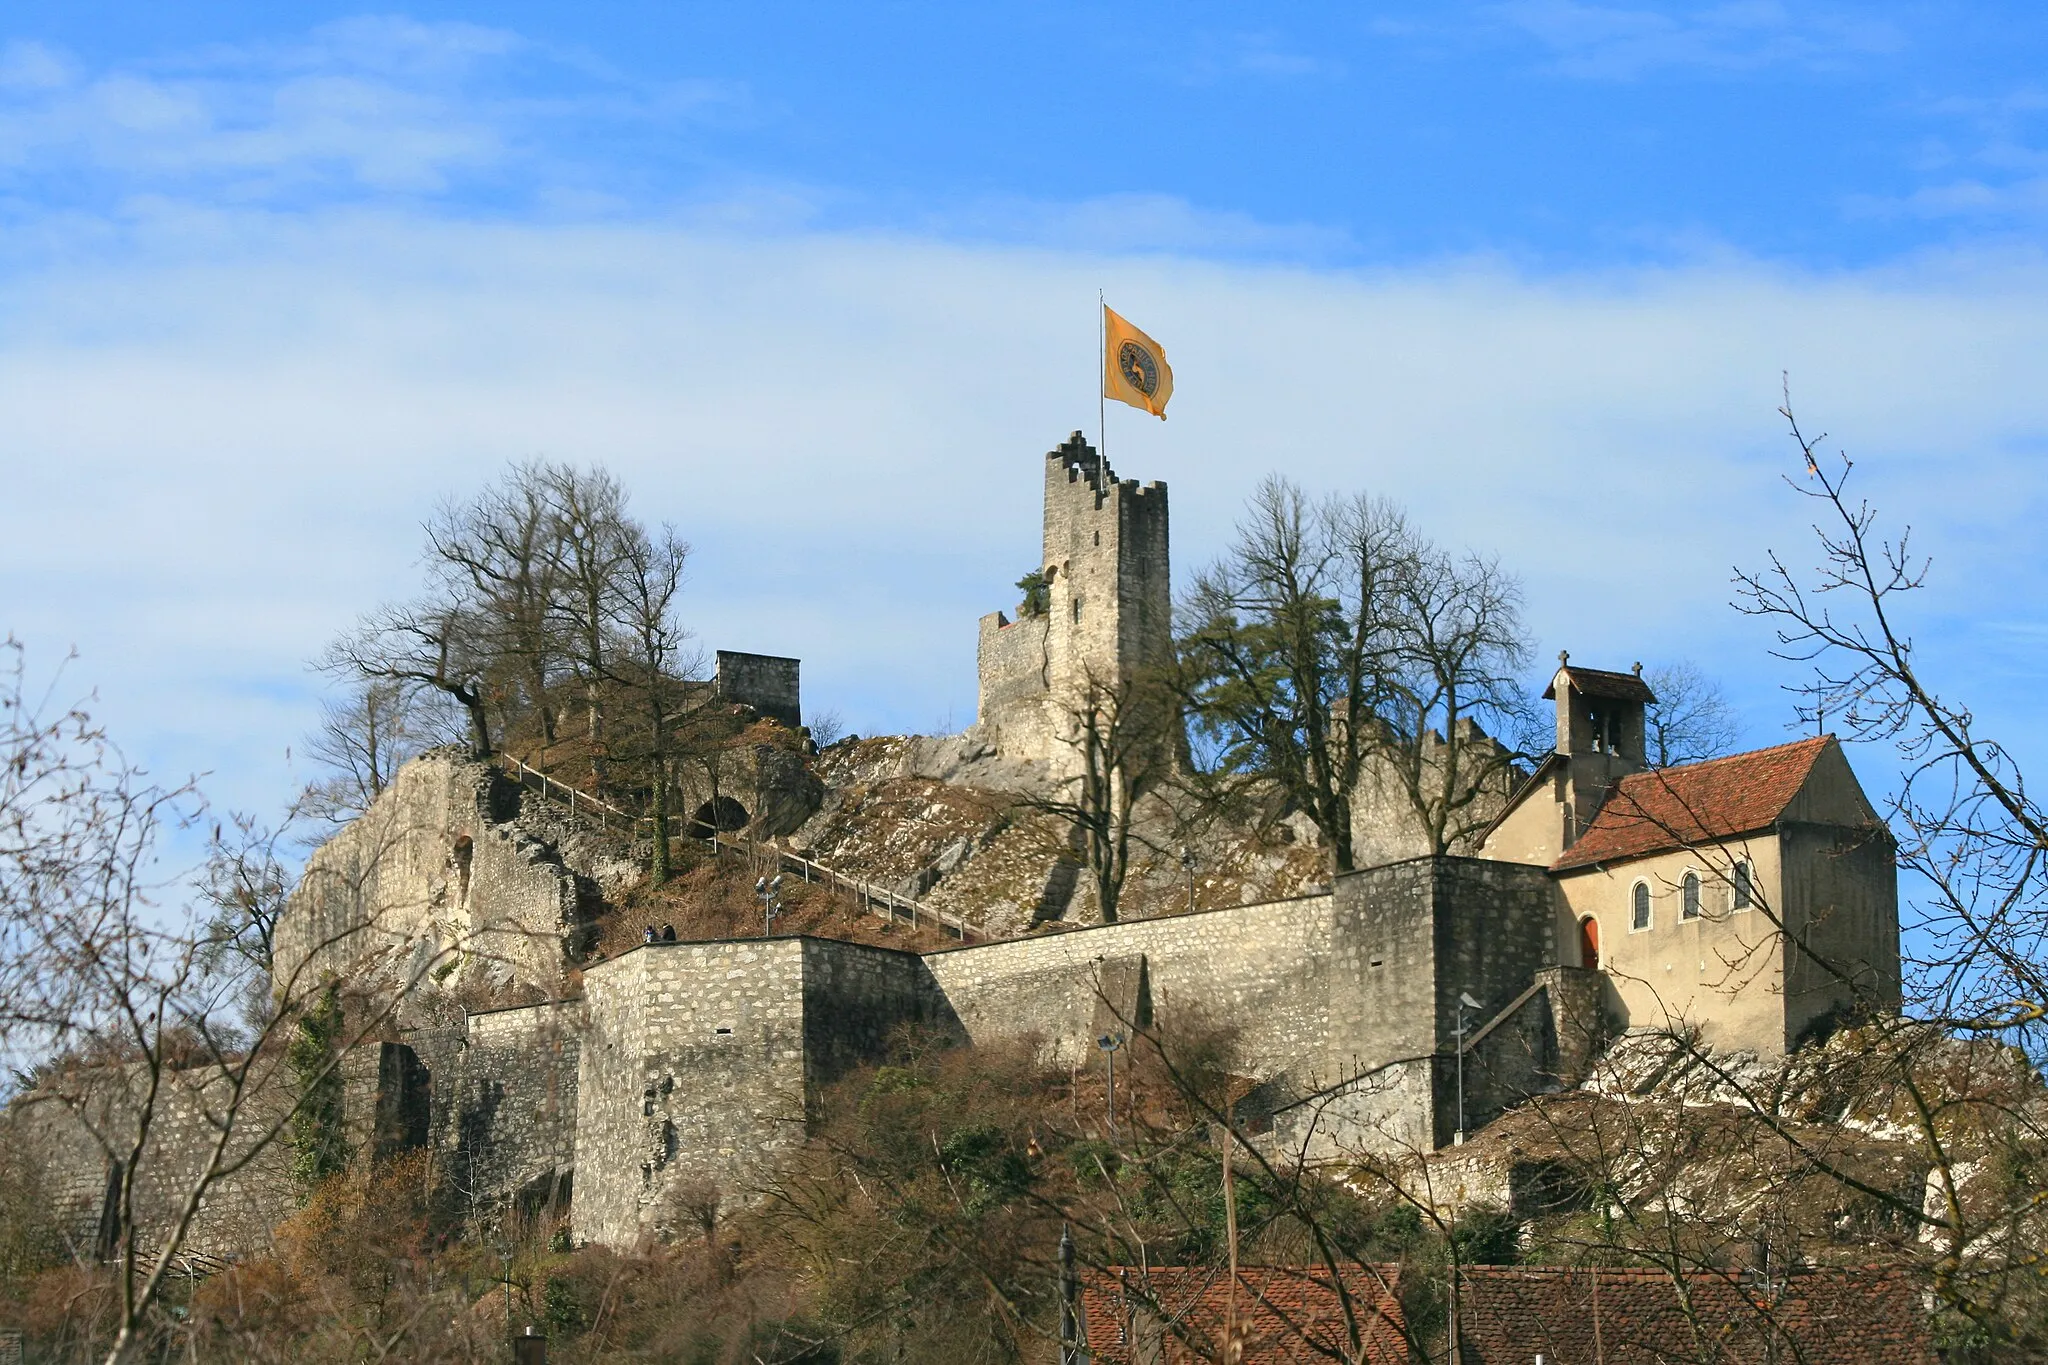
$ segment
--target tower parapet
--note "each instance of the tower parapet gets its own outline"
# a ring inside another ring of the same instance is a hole
[[[1045,588],[1018,608],[1016,620],[1001,611],[985,615],[980,621],[978,724],[1004,757],[1049,761],[1057,770],[1073,756],[1061,739],[1063,707],[1092,683],[1108,689],[1123,686],[1145,667],[1170,657],[1171,600],[1167,485],[1118,479],[1110,464],[1077,432],[1045,455],[1042,552],[1038,570]]]

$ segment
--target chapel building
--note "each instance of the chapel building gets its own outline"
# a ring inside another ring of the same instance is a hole
[[[1621,1027],[1695,1027],[1709,1045],[1779,1056],[1858,1011],[1897,1010],[1901,989],[1894,840],[1859,784],[1837,739],[1826,735],[1696,763],[1651,770],[1646,763],[1644,710],[1656,699],[1639,675],[1572,666],[1565,657],[1543,696],[1557,705],[1557,746],[1517,790],[1482,841],[1481,857],[1546,867],[1559,890],[1558,961],[1603,972]]]

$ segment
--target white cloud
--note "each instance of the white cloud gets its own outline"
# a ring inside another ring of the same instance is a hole
[[[1809,276],[1738,263],[1540,281],[1479,262],[1377,274],[794,232],[743,238],[692,227],[475,226],[396,216],[163,212],[122,237],[56,248],[24,234],[1,243],[10,308],[0,323],[0,469],[13,515],[0,546],[0,620],[49,658],[76,641],[116,723],[163,769],[215,768],[231,802],[275,799],[288,781],[282,756],[314,716],[306,659],[357,612],[408,584],[420,518],[440,494],[471,489],[522,455],[605,461],[626,478],[646,516],[675,521],[699,548],[687,611],[706,644],[802,655],[810,705],[839,708],[859,730],[965,724],[973,712],[974,622],[1036,558],[1039,454],[1075,427],[1094,428],[1095,289],[1162,340],[1177,367],[1172,420],[1111,412],[1108,453],[1124,474],[1172,483],[1175,564],[1183,571],[1219,548],[1245,491],[1272,468],[1312,486],[1389,492],[1441,539],[1497,550],[1527,577],[1540,648],[1618,664],[1688,653],[1732,681],[1762,726],[1775,714],[1766,636],[1726,610],[1729,566],[1758,563],[1769,546],[1805,554],[1804,509],[1779,480],[1796,469],[1772,411],[1784,367],[1811,423],[1833,428],[1886,513],[1914,521],[1938,568],[1925,628],[1939,634],[1993,618],[2016,650],[2042,618],[2036,534],[2047,486],[2048,267],[2039,261],[1931,261],[1864,274]],[[1979,714],[2030,725],[2017,692],[1980,701]]]
[[[1296,260],[1339,258],[1355,254],[1357,244],[1348,232],[1311,223],[1275,224],[1244,213],[1202,209],[1175,195],[1128,193],[1067,202],[1014,198],[984,199],[947,212],[929,215],[926,226],[935,236],[945,240],[978,239],[1028,243],[1061,250],[1118,253],[1161,253],[1201,257],[1273,256]]]
[[[1962,124],[1960,151],[1951,145],[1951,139],[1924,140],[1918,149],[1916,168],[1930,175],[1945,174],[1947,178],[1899,196],[1858,195],[1847,201],[1850,213],[1875,218],[1907,216],[1935,219],[1962,219],[1990,222],[2039,221],[2048,211],[2048,151],[2038,145],[2040,123],[2048,108],[2048,91],[2029,84],[1994,96],[1952,97],[1926,103],[1922,111],[1929,116]]]
[[[1167,55],[1168,69],[1181,80],[1199,84],[1246,79],[1286,82],[1341,79],[1346,73],[1345,64],[1330,55],[1305,52],[1272,30],[1246,31],[1201,31],[1189,34],[1184,50]]]
[[[18,43],[0,51],[0,183],[38,184],[38,175],[53,175],[67,188],[77,177],[99,175],[124,195],[164,185],[187,197],[203,186],[242,200],[293,192],[436,194],[463,176],[499,175],[545,163],[540,127],[578,119],[671,126],[693,119],[748,117],[744,87],[718,81],[633,82],[576,54],[545,51],[508,32],[460,23],[427,24],[400,18],[362,18],[326,25],[293,42],[207,48],[157,62],[87,73],[44,46]]]
[[[1901,48],[1904,39],[1895,26],[1850,9],[1803,6],[1796,10],[1776,0],[1733,0],[1729,3],[1666,6],[1594,4],[1578,0],[1510,0],[1487,9],[1499,22],[1538,41],[1552,53],[1552,69],[1561,74],[1586,78],[1631,80],[1661,70],[1686,68],[1733,72],[1783,65],[1825,69]]]
[[[44,44],[17,40],[0,45],[0,92],[32,92],[59,88],[71,79],[70,67],[57,53]]]

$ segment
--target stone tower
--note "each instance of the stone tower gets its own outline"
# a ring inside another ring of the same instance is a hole
[[[1060,739],[1067,705],[1091,680],[1110,688],[1128,681],[1140,668],[1171,656],[1171,609],[1167,492],[1164,482],[1119,481],[1112,469],[1078,432],[1045,456],[1042,556],[1037,567],[1047,582],[1041,602],[1021,604],[1015,621],[1001,611],[987,614],[979,622],[978,726],[1003,757],[1048,761],[1056,771],[1069,766],[1073,750]]]

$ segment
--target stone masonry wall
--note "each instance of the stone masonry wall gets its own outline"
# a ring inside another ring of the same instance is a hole
[[[673,1230],[685,1216],[676,1200],[710,1187],[728,1197],[757,1188],[776,1152],[802,1138],[805,1095],[804,940],[790,939],[644,945],[586,971],[587,1024],[580,1055],[575,1146],[580,1162],[573,1207],[574,1236],[622,1247]]]
[[[794,658],[718,650],[715,657],[714,694],[720,698],[748,706],[793,731],[801,726],[800,660]]]
[[[1057,770],[1072,765],[1073,753],[1060,739],[1062,712],[1091,683],[1114,689],[1146,665],[1164,659],[1170,647],[1170,566],[1166,486],[1117,479],[1112,468],[1077,433],[1045,456],[1041,571],[1047,579],[1047,610],[1043,616],[1008,624],[999,613],[982,618],[980,638],[980,704],[977,723],[991,734],[1004,757],[1044,761]]]
[[[924,960],[917,954],[832,940],[804,938],[803,943],[804,1076],[808,1087],[826,1086],[852,1068],[882,1059],[901,1028],[924,1028],[958,1040],[964,1039],[957,1016],[937,989]]]
[[[1376,754],[1366,762],[1350,797],[1354,866],[1367,868],[1428,855],[1431,841],[1398,768],[1386,757]],[[1507,751],[1467,717],[1458,722],[1463,743],[1455,747],[1460,771],[1455,783],[1460,792],[1477,791],[1455,822],[1470,832],[1450,842],[1448,851],[1461,855],[1476,853],[1485,828],[1504,808],[1521,775],[1509,764]],[[1427,791],[1442,792],[1450,750],[1436,731],[1424,736],[1420,759]]]
[[[1460,994],[1469,993],[1483,1007],[1466,1015],[1471,1028],[1481,1027],[1535,981],[1538,973],[1560,961],[1556,935],[1558,892],[1545,868],[1470,858],[1444,858],[1424,863],[1435,871],[1436,1020],[1440,1038],[1454,1049]],[[1467,1128],[1478,1127],[1526,1092],[1519,1087],[1529,1065],[1525,1048],[1512,1069],[1503,1064],[1497,1081],[1490,1083],[1485,1067],[1475,1091],[1470,1061],[1467,1065]],[[1436,1143],[1448,1142],[1457,1126],[1454,1068],[1438,1063]]]
[[[1143,959],[1153,1018],[1162,1029],[1230,1026],[1246,1065],[1263,1075],[1285,1073],[1303,1088],[1328,1083],[1343,1048],[1332,1048],[1330,1017],[1333,975],[1350,972],[1350,964],[1331,951],[1332,903],[1328,895],[1109,925],[927,954],[923,961],[973,1044],[1036,1040],[1048,1059],[1068,1066],[1097,1060],[1099,986]]]
[[[69,1102],[54,1088],[32,1093],[10,1105],[5,1118],[6,1140],[18,1142],[40,1169],[48,1202],[75,1253],[91,1259],[103,1234],[120,1226],[108,1220],[110,1154],[126,1158],[148,1078],[138,1066],[74,1073],[58,1082]],[[145,1251],[159,1247],[210,1158],[229,1089],[221,1072],[209,1068],[165,1072],[151,1119],[150,1135],[136,1164],[132,1199],[137,1246]],[[268,1246],[271,1229],[294,1207],[289,1148],[284,1142],[270,1142],[239,1171],[216,1182],[203,1201],[183,1247],[184,1252],[224,1258]],[[278,1126],[291,1101],[285,1085],[253,1084],[226,1155],[232,1162]],[[282,1081],[266,1071],[261,1078]]]
[[[508,1206],[523,1204],[528,1213],[567,1203],[574,1169],[580,1051],[584,1017],[582,1001],[492,1011],[469,1016],[462,1046],[444,1052],[441,1071],[433,1077],[434,1104],[429,1139],[453,1182],[480,1217],[491,1219]]]
[[[1556,889],[1543,868],[1474,859],[1414,859],[1340,878],[1333,889],[1335,942],[1356,961],[1360,988],[1332,995],[1330,1028],[1334,1045],[1351,1044],[1353,1055],[1334,1089],[1288,1108],[1275,1120],[1282,1146],[1326,1154],[1344,1148],[1394,1152],[1428,1151],[1449,1142],[1458,1125],[1456,1052],[1460,994],[1470,993],[1482,1006],[1466,1012],[1466,1024],[1476,1032],[1555,964]],[[1488,1053],[1466,1059],[1465,1078],[1467,1129],[1480,1127],[1509,1102],[1550,1084],[1538,1071],[1558,1054],[1543,1010],[1522,1010]]]
[[[1048,705],[1048,688],[1050,677],[1049,618],[1043,615],[1011,621],[1003,612],[993,612],[980,619],[978,641],[978,726],[994,739],[999,751],[1016,757],[1036,758],[1049,752],[1053,742]]]

